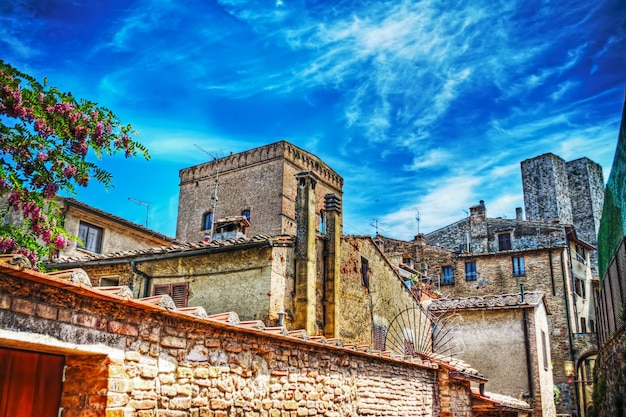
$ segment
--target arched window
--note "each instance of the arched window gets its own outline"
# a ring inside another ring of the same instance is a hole
[[[204,213],[202,220],[202,230],[207,230],[211,229],[211,227],[213,219],[213,213],[211,211]]]
[[[250,223],[251,211],[248,209],[244,210],[241,213],[242,216],[246,217],[246,218]]]

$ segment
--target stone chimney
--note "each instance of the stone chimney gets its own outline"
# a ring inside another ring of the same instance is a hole
[[[479,216],[483,215],[483,218],[486,217],[486,209],[485,205],[484,200],[480,200],[479,204],[474,206],[470,207],[470,217]]]
[[[296,220],[295,273],[294,328],[306,330],[309,335],[315,335],[316,307],[316,242],[315,189],[319,178],[314,171],[302,171],[295,175],[298,182],[296,201]]]
[[[325,251],[324,259],[325,265],[324,290],[324,336],[328,338],[338,337],[338,316],[337,312],[338,308],[337,304],[340,300],[339,286],[340,278],[340,249],[342,229],[342,220],[341,199],[335,193],[325,195],[326,230]]]
[[[518,207],[514,210],[516,210],[516,220],[518,221],[522,221],[523,219],[523,212],[521,207]]]
[[[486,209],[484,200],[480,200],[479,204],[474,206],[470,207],[470,213],[469,226],[470,224],[469,236],[467,236],[468,241],[466,242],[470,252],[478,252],[478,253],[487,251],[488,245],[488,234],[486,218]]]

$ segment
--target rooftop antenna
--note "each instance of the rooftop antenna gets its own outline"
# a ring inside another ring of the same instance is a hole
[[[421,213],[420,213],[419,209],[416,209],[416,216],[417,226],[417,230],[418,236],[420,233],[420,217]]]
[[[211,195],[211,224],[209,237],[210,241],[213,241],[214,228],[216,216],[216,210],[218,198],[218,188],[219,182],[218,184],[219,172],[219,166],[216,165],[216,169],[215,182],[213,193]],[[209,152],[203,148],[196,144],[193,145],[206,154],[213,158],[213,162],[214,161],[218,160],[218,156]]]
[[[376,236],[380,235],[379,234],[379,220],[377,218],[373,218],[372,221],[374,222],[370,224],[375,227],[376,232]]]
[[[137,204],[138,204],[142,205],[146,207],[146,214],[145,227],[148,228],[149,214],[150,203],[129,197],[128,200],[129,200]]]

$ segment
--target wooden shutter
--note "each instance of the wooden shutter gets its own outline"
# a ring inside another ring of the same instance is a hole
[[[183,282],[181,283],[177,283],[171,284],[171,296],[175,303],[178,308],[187,307],[188,283],[189,282]]]
[[[60,403],[63,371],[65,360],[63,356],[0,348],[0,417],[57,417]]]
[[[158,284],[153,285],[153,295],[169,295],[173,300],[177,308],[187,307],[188,291],[189,282],[178,282],[180,283]]]

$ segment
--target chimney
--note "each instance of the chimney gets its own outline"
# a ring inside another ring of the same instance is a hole
[[[316,247],[316,226],[315,207],[316,203],[315,188],[319,178],[314,171],[302,171],[295,175],[298,182],[296,201],[296,220],[295,273],[294,328],[305,329],[310,336],[316,334],[315,324],[316,312]]]
[[[325,237],[325,250],[324,261],[325,265],[324,288],[324,336],[328,338],[338,337],[339,324],[337,321],[339,317],[337,304],[340,299],[339,289],[340,273],[340,248],[342,229],[341,200],[335,193],[325,195],[326,230]]]
[[[521,207],[518,207],[514,210],[516,210],[516,220],[518,221],[522,221],[523,219],[523,212]]]
[[[480,200],[479,204],[474,206],[470,207],[470,217],[478,216],[479,215],[486,216],[486,209],[485,205],[484,200]]]

